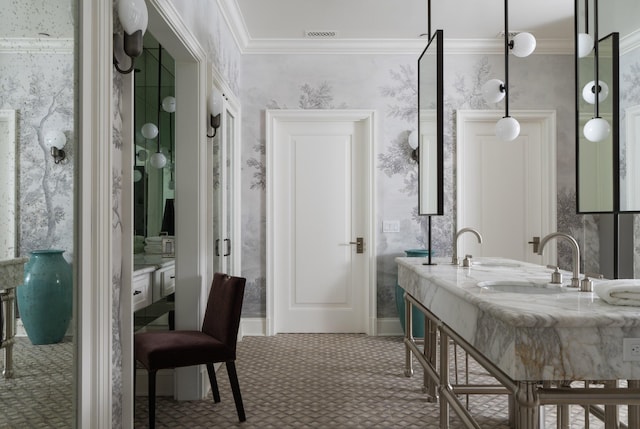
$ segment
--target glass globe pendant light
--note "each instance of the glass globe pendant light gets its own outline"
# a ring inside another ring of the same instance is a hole
[[[157,120],[158,126],[160,123],[160,109],[162,104],[161,101],[161,81],[162,59],[162,45],[158,44],[158,76],[157,99]],[[167,159],[165,155],[161,152],[160,142],[160,138],[158,136],[157,145],[157,151],[150,158],[150,164],[154,167],[160,169],[165,167],[167,163]],[[156,128],[156,136],[157,134],[157,126]]]
[[[509,41],[508,22],[508,0],[505,0],[504,7],[504,18],[505,22],[504,41],[505,73],[505,80],[491,79],[484,84],[481,89],[482,94],[487,103],[497,103],[505,99],[505,116],[496,123],[495,133],[497,137],[504,141],[513,141],[520,135],[520,125],[518,121],[509,115],[509,50],[517,57],[525,57],[530,55],[535,50],[536,44],[536,39],[531,33],[523,32],[516,34],[511,41]]]
[[[587,122],[583,129],[583,134],[588,141],[595,142],[599,142],[604,140],[610,135],[611,129],[610,125],[607,120],[600,117],[599,104],[605,98],[608,93],[608,88],[605,83],[599,80],[599,54],[598,31],[598,0],[594,0],[594,45],[593,49],[594,53],[594,80],[586,85],[589,89],[593,88],[594,117]],[[586,100],[585,91],[583,88],[583,96]],[[596,88],[595,82],[599,83],[598,88]],[[595,95],[597,91],[598,96]]]

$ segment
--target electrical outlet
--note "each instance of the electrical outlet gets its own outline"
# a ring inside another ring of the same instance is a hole
[[[400,232],[400,222],[396,220],[384,220],[383,223],[383,232],[388,233],[396,233]]]
[[[640,361],[640,338],[623,338],[623,361]]]

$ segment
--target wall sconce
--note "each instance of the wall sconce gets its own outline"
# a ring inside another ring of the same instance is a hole
[[[207,138],[213,138],[216,136],[217,130],[220,126],[221,117],[220,110],[220,105],[221,105],[218,93],[215,89],[212,89],[209,95],[208,100],[208,113],[210,118],[209,122],[209,126],[214,129],[212,135],[207,134]]]
[[[50,152],[53,158],[55,163],[58,164],[66,158],[66,154],[64,150],[62,150],[66,143],[66,138],[65,134],[61,131],[49,131],[45,136],[44,141],[45,145]]]
[[[496,123],[495,135],[503,141],[513,141],[519,136],[520,130],[520,125],[518,121],[509,115],[509,99],[508,95],[509,87],[509,61],[508,57],[510,50],[516,57],[527,57],[535,50],[536,44],[536,38],[531,34],[526,32],[522,32],[515,35],[511,41],[509,40],[508,23],[508,0],[504,1],[504,19],[505,23],[504,40],[505,72],[505,78],[504,82],[498,79],[491,79],[484,84],[482,88],[482,93],[487,103],[496,103],[505,98],[505,116]]]
[[[144,0],[119,0],[117,10],[119,19],[124,30],[124,35],[114,34],[114,42],[113,63],[117,71],[124,74],[127,74],[134,70],[135,59],[142,53],[143,47],[143,36],[146,31],[148,22],[148,12]],[[122,51],[131,59],[131,66],[127,69],[120,68],[120,63],[118,57],[122,57]]]
[[[413,130],[409,133],[408,138],[408,143],[409,145],[412,149],[411,155],[411,159],[417,163],[419,163],[419,147],[418,149],[419,142],[417,134],[415,130]]]
[[[583,133],[586,139],[592,142],[598,142],[607,138],[610,133],[610,126],[607,120],[600,117],[599,108],[599,103],[607,97],[608,93],[608,85],[599,79],[599,50],[598,27],[598,0],[594,0],[594,32],[593,41],[594,63],[594,80],[588,83],[582,91],[583,98],[588,102],[594,105],[594,116],[585,125],[583,129]],[[585,15],[588,16],[588,4],[586,4]],[[597,89],[595,83],[598,82]]]

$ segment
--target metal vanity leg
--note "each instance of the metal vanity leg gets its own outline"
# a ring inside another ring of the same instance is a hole
[[[440,429],[449,429],[450,411],[448,401],[443,391],[450,386],[449,361],[449,338],[447,334],[441,330],[440,333],[440,387],[439,385],[440,393]]]
[[[437,331],[436,324],[427,317],[425,315],[425,327],[424,350],[425,359],[431,364],[432,368],[437,368]],[[424,378],[423,393],[427,394],[427,402],[437,402],[438,398],[437,386],[433,380],[428,375],[427,370],[424,373]]]
[[[517,381],[516,400],[517,429],[539,429],[540,425],[539,416],[539,410],[540,406],[537,391],[537,383],[533,382]]]
[[[3,294],[0,305],[4,305],[6,336],[3,345],[5,352],[5,367],[3,373],[4,378],[13,378],[13,347],[15,332],[15,311],[14,307],[15,291],[12,287],[7,293]]]
[[[570,414],[568,405],[557,405],[557,429],[570,429],[569,418]],[[571,381],[563,381],[558,383],[559,387],[564,388],[571,388]]]
[[[406,292],[402,295],[405,303],[405,341],[413,341],[412,332],[412,305],[407,298]],[[413,366],[412,357],[412,353],[408,345],[405,344],[405,371],[404,373],[406,377],[412,377],[414,373]]]
[[[628,405],[628,428],[635,428],[640,427],[640,405]],[[640,388],[640,381],[636,380],[628,380],[628,388],[632,389],[636,389]]]
[[[618,405],[605,405],[605,429],[619,429],[619,422]],[[611,381],[604,381],[604,388],[618,388],[618,380],[613,380]],[[628,427],[634,427],[633,425]]]

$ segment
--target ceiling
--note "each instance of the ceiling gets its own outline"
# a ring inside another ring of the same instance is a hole
[[[425,38],[419,35],[428,33],[427,0],[218,0],[240,47],[244,52],[306,50],[313,50],[317,48],[342,50],[346,46],[355,51],[359,47],[365,50],[395,49],[404,45],[410,52],[423,45]],[[442,29],[449,47],[464,45],[468,48],[482,44],[503,49],[504,19],[504,0],[431,0],[431,30]],[[529,31],[538,39],[538,46],[547,50],[572,49],[574,0],[509,0],[509,32]],[[317,32],[335,32],[335,37],[307,37],[308,31]]]

